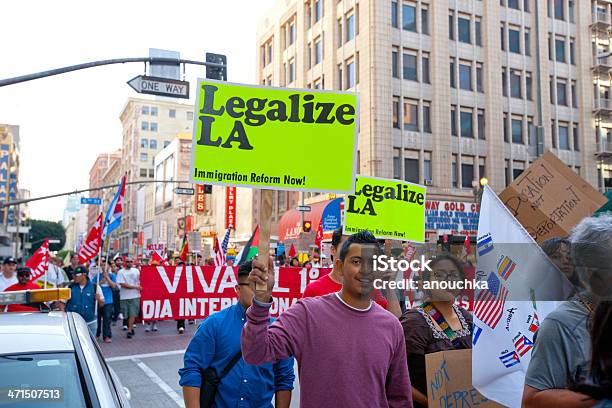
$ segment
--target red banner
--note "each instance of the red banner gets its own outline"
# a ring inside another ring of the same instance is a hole
[[[204,185],[198,184],[196,184],[195,205],[195,209],[196,213],[204,213],[205,211],[205,198]]]
[[[225,227],[226,229],[230,228],[235,230],[236,222],[236,187],[226,187],[226,206]]]
[[[228,267],[198,266],[143,266],[141,272],[141,281],[142,289],[141,293],[143,320],[163,320],[204,318],[233,304],[238,301],[234,288],[237,282],[237,268]],[[276,285],[273,292],[274,298],[274,303],[271,309],[271,314],[276,316],[291,306],[300,298],[307,284],[329,273],[331,268],[310,269],[293,267],[276,268]]]

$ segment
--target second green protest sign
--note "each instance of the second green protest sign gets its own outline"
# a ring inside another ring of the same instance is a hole
[[[352,193],[354,188],[358,102],[356,94],[349,93],[291,89],[242,85],[200,79],[194,121],[194,136],[192,168],[192,181],[198,183],[220,184],[288,190],[322,191]]]
[[[364,230],[368,230],[378,238],[424,242],[425,225],[424,221],[425,211],[426,188],[423,186],[396,180],[360,176],[356,178],[355,193],[345,199],[345,213],[344,234],[351,234]]]

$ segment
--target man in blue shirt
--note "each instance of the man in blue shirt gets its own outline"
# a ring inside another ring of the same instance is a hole
[[[184,357],[184,367],[179,370],[180,384],[183,388],[183,392],[186,408],[200,408],[201,372],[208,367],[213,367],[219,375],[230,361],[240,350],[240,341],[242,329],[246,321],[245,312],[251,304],[254,294],[247,279],[252,268],[250,261],[238,268],[238,283],[235,287],[238,297],[238,303],[212,315],[205,319],[190,342]],[[275,408],[288,408],[291,401],[291,394],[295,377],[293,368],[294,364],[293,358],[278,361],[274,364],[255,366],[249,365],[241,358],[219,384],[213,407],[244,407],[263,408],[272,407],[271,399],[275,395]]]
[[[97,273],[91,277],[92,282],[100,286],[105,300],[104,305],[98,305],[96,338],[99,340],[100,334],[103,333],[103,340],[106,344],[112,342],[111,320],[114,307],[113,298],[113,290],[116,286],[116,276],[110,269],[107,263],[106,259],[102,259],[100,265],[102,272],[99,277]]]

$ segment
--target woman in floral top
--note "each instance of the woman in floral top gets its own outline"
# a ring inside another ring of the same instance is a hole
[[[470,313],[454,304],[455,299],[462,291],[429,290],[425,302],[421,305],[408,310],[400,318],[404,330],[409,371],[412,387],[412,393],[415,407],[427,407],[427,395],[425,355],[445,350],[462,349],[471,349],[471,337],[472,317]],[[423,274],[423,281],[463,281],[465,276],[461,262],[450,254],[442,254],[435,258],[430,264],[432,272]]]

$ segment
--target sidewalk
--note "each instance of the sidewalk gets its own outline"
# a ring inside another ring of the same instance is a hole
[[[135,324],[135,336],[131,339],[127,339],[127,332],[122,330],[120,319],[115,327],[111,327],[113,336],[110,344],[104,343],[101,336],[98,343],[105,358],[111,357],[179,350],[184,350],[187,346],[201,321],[196,319],[196,324],[191,325],[186,322],[185,330],[184,334],[178,334],[175,321],[161,321],[157,323],[159,331],[155,332],[145,332],[145,326],[142,324]]]

